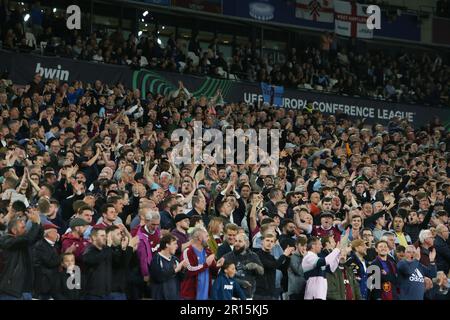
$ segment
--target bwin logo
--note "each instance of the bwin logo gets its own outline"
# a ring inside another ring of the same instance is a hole
[[[41,63],[37,63],[35,73],[39,73],[43,78],[48,79],[58,79],[64,81],[68,81],[69,77],[69,71],[67,70],[63,70],[61,69],[61,65],[58,65],[56,69],[54,68],[46,68],[41,66]]]

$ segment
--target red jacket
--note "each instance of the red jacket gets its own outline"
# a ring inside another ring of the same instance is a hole
[[[340,241],[341,235],[341,231],[335,226],[333,226],[328,230],[323,229],[322,226],[318,225],[320,226],[313,226],[313,229],[311,235],[317,237],[321,238],[328,237],[333,237],[336,243]]]
[[[187,267],[187,271],[184,279],[181,283],[181,290],[180,297],[183,299],[196,299],[197,294],[198,274],[207,269],[209,270],[209,291],[211,291],[212,285],[212,278],[217,274],[218,270],[215,260],[209,267],[205,262],[203,265],[198,265],[198,260],[197,256],[194,251],[192,245],[185,249],[182,255],[182,261],[187,259],[189,263]],[[213,253],[209,249],[209,248],[205,248],[207,257]]]
[[[89,246],[90,242],[84,239],[82,236],[78,238],[76,237],[71,233],[67,233],[62,236],[61,247],[61,252],[63,253],[73,244],[75,244],[76,248],[74,252],[73,253],[75,257],[77,265],[79,263],[82,258],[82,255],[87,247]]]

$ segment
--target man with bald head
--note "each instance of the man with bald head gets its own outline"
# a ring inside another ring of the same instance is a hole
[[[258,255],[249,249],[249,239],[245,233],[239,233],[235,236],[235,240],[232,251],[227,253],[223,257],[224,261],[234,263],[236,267],[236,275],[234,279],[238,282],[244,291],[247,298],[252,298],[256,288],[256,278],[260,276],[265,272],[262,264]]]

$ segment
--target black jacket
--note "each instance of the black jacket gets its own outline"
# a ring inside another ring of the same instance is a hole
[[[450,265],[450,247],[446,241],[442,238],[440,236],[436,236],[434,243],[434,246],[436,250],[436,262],[437,270],[440,271],[444,271],[445,275],[449,273]]]
[[[256,282],[256,290],[255,294],[263,296],[274,296],[275,290],[276,270],[281,268],[288,260],[286,256],[282,255],[277,259],[274,258],[272,254],[261,249],[254,250],[259,257],[264,268],[264,275],[258,278]]]
[[[369,293],[369,300],[382,300],[383,292],[383,288],[388,287],[392,289],[393,300],[397,300],[399,292],[398,285],[399,285],[397,271],[396,263],[393,259],[388,256],[387,262],[390,270],[387,274],[380,273],[381,279],[381,288],[369,288],[370,292]],[[380,270],[384,270],[378,257],[370,264],[373,265],[378,266]]]
[[[201,217],[203,222],[205,226],[208,226],[210,221],[210,219],[209,215],[205,212],[202,214],[198,212],[194,207],[193,209],[186,214],[190,217],[197,215]]]
[[[177,273],[175,272],[175,268],[179,262],[175,256],[171,256],[170,261],[163,257],[157,253],[152,260],[149,270],[150,274],[150,278],[152,279],[151,292],[152,299],[157,300],[179,300],[180,286],[180,282],[184,279],[185,272],[181,271]]]
[[[76,195],[69,197],[62,201],[61,205],[62,219],[67,222],[70,220],[70,219],[74,214],[75,213],[73,209],[73,203],[78,200],[83,200],[85,196],[84,194],[80,195]]]
[[[271,217],[275,216],[278,212],[278,210],[275,204],[270,200],[268,201],[263,205],[268,209],[268,210]]]
[[[85,272],[86,276],[83,283],[84,287],[84,294],[88,296],[105,297],[111,293],[112,273],[112,249],[109,247],[105,247],[101,250],[91,244],[86,250],[83,255],[83,261],[85,268]]]
[[[388,213],[384,210],[381,211],[376,213],[369,217],[366,217],[364,220],[364,226],[365,228],[369,228],[373,230],[373,229],[375,225],[376,220],[386,214]]]
[[[446,301],[450,300],[450,291],[446,290],[447,291],[440,291],[440,289],[439,285],[435,284],[434,284],[433,288],[427,291],[426,291],[425,295],[424,300],[441,300]]]
[[[216,255],[216,258],[217,260],[224,256],[226,254],[232,251],[232,249],[228,242],[229,241],[224,241],[218,248]]]
[[[430,207],[422,223],[414,224],[405,224],[404,232],[410,235],[412,243],[414,243],[418,241],[418,239],[420,231],[427,228],[431,218],[434,208],[434,206],[430,206]]]
[[[133,249],[129,246],[124,250],[119,246],[117,247],[112,247],[112,283],[111,288],[112,292],[116,292],[125,293],[130,262],[133,254]]]
[[[246,207],[245,203],[242,198],[238,198],[240,199],[237,199],[239,205],[232,213],[233,218],[233,222],[239,226],[241,226],[241,223],[244,217],[245,217]],[[219,203],[223,201],[224,196],[220,193],[219,193],[216,198],[215,203],[215,208],[219,208]],[[216,213],[219,217],[220,213],[216,210]]]
[[[223,256],[225,262],[231,262],[235,264],[236,270],[236,274],[234,278],[239,284],[244,291],[247,298],[251,298],[254,294],[256,289],[256,280],[264,274],[264,268],[257,254],[250,250],[251,249],[247,249],[240,253],[236,253],[235,251],[231,251]]]
[[[41,225],[33,223],[31,228],[27,233],[22,236],[15,237],[9,234],[1,238],[0,239],[0,248],[3,254],[4,264],[4,268],[0,275],[0,293],[13,296],[20,298],[24,292],[31,292],[33,287],[33,273],[32,253],[31,249],[33,244],[42,237],[43,231]]]
[[[60,265],[60,258],[57,249],[46,241],[45,239],[41,239],[34,245],[33,250],[33,256],[35,276],[34,289],[34,293],[37,298],[43,294],[51,294],[54,287],[55,276],[58,272],[58,268]]]
[[[296,240],[290,236],[285,234],[281,234],[279,238],[279,243],[283,250],[287,248],[288,246],[291,247],[295,247],[295,242]]]
[[[81,284],[83,280],[83,273],[80,274],[80,288],[69,288],[68,283],[72,284],[76,284],[76,278],[68,279],[72,275],[66,271],[68,270],[63,269],[54,275],[55,280],[54,281],[54,286],[52,295],[55,300],[78,300],[82,298],[82,293],[83,285]]]
[[[284,293],[288,291],[288,270],[290,263],[290,258],[287,258],[288,261],[280,268],[282,273],[281,285],[283,289]],[[295,239],[294,239],[290,236],[285,234],[281,234],[279,238],[279,242],[282,249],[285,250],[288,246],[291,247],[295,247]]]

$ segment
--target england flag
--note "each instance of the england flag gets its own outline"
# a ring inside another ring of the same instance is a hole
[[[302,19],[321,22],[332,23],[334,20],[334,15],[333,0],[296,0],[296,17]]]
[[[373,38],[373,30],[370,30],[367,26],[367,21],[368,15],[366,12],[366,6],[357,3],[334,0],[335,16],[335,33],[339,35],[351,37],[362,38],[368,39]]]

